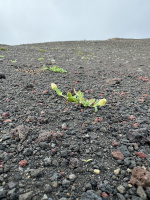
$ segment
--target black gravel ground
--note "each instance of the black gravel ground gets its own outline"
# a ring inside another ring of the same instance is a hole
[[[112,40],[99,41],[55,42],[51,43],[31,44],[15,46],[0,45],[0,95],[0,199],[6,200],[47,200],[133,200],[150,199],[150,187],[144,188],[139,188],[128,183],[131,176],[131,170],[136,166],[145,167],[147,171],[150,171],[150,150],[149,146],[150,142],[150,39],[137,40],[121,39],[110,39]],[[55,83],[64,94],[74,89],[83,91],[86,98],[107,99],[107,104],[103,107],[99,108],[98,112],[94,112],[94,108],[89,108],[69,102],[62,97],[58,96],[51,88],[51,83]],[[66,73],[56,73],[48,70],[42,71],[43,64],[49,67],[56,65],[68,71]],[[112,154],[116,149],[122,153],[124,158],[118,160],[114,158]],[[142,134],[137,138],[131,137],[134,131],[138,134]],[[142,152],[142,159],[137,152]]]

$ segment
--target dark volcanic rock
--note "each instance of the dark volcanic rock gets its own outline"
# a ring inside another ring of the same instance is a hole
[[[128,139],[132,142],[138,142],[142,144],[149,143],[150,143],[150,129],[146,128],[141,128],[139,129],[140,128],[136,129],[134,131],[134,129],[129,131],[127,134]]]
[[[0,74],[0,79],[6,79],[6,76],[4,74]]]

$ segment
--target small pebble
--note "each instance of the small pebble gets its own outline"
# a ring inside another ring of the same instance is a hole
[[[99,173],[100,175],[100,170],[98,169],[94,169],[94,173],[98,175]]]

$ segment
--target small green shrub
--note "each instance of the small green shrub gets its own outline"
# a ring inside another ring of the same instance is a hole
[[[44,60],[44,58],[38,58],[39,61]]]
[[[16,63],[18,61],[14,60],[14,61],[11,60],[12,63]]]
[[[43,49],[40,49],[40,50],[41,53],[45,53],[47,51]]]
[[[67,73],[67,71],[63,69],[56,65],[57,66],[50,67],[49,70],[54,72]]]
[[[0,50],[5,51],[8,49],[5,47],[1,47]]]
[[[44,65],[43,65],[42,69],[45,70],[49,70],[55,72],[63,73],[67,73],[67,71],[63,69],[58,66],[49,67],[49,68]]]
[[[106,104],[106,100],[105,98],[103,99],[98,100],[92,99],[89,100],[82,97],[85,95],[80,91],[77,92],[74,90],[75,95],[71,96],[73,95],[69,92],[68,91],[67,96],[63,95],[61,91],[58,89],[56,84],[55,83],[51,83],[51,88],[56,91],[56,93],[60,96],[64,97],[64,98],[68,99],[68,101],[77,103],[78,104],[80,103],[81,104],[85,107],[93,107],[95,108],[95,112],[99,111],[98,110],[98,108],[96,107],[100,106],[104,106]]]

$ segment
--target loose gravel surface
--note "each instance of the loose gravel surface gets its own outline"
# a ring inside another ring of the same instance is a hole
[[[150,39],[134,40],[130,39],[112,39],[104,41],[88,41],[60,42],[20,45],[16,46],[0,45],[8,50],[0,49],[0,199],[7,200],[82,200],[133,200],[150,199],[150,187],[144,188],[129,184],[132,169],[136,166],[144,167],[148,171],[150,171],[150,150],[149,146],[150,142]],[[61,91],[65,94],[69,91],[78,90],[82,91],[87,99],[93,98],[98,99],[107,98],[107,103],[105,106],[98,108],[98,112],[94,112],[94,108],[84,107],[68,101],[62,97],[57,95],[51,88],[51,83],[55,83]],[[56,73],[49,70],[42,71],[43,65],[50,67],[56,65],[66,70],[68,73]]]

